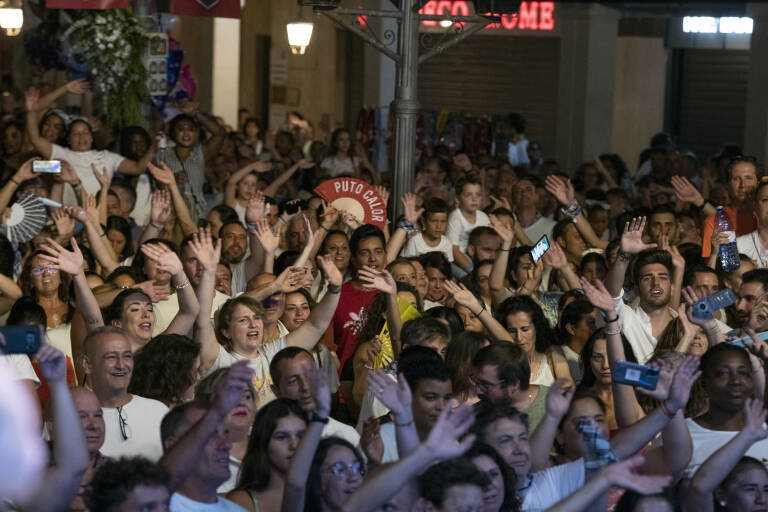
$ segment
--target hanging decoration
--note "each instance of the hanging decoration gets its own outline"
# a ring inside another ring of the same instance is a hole
[[[130,125],[141,125],[143,121],[142,102],[149,98],[146,82],[148,76],[142,58],[147,41],[147,37],[138,20],[125,10],[113,9],[114,10],[97,11],[73,23],[64,34],[65,38],[71,38],[71,46],[69,53],[77,63],[83,66],[93,84],[95,92],[99,93],[103,102],[107,123],[111,128]]]
[[[239,19],[241,15],[240,10],[241,9],[240,0],[172,0],[172,4],[171,13],[180,15],[210,17],[231,18]]]

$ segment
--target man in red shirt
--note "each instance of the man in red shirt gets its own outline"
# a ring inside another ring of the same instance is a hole
[[[753,209],[753,194],[758,182],[758,167],[756,159],[752,157],[741,156],[732,160],[727,169],[728,173],[728,181],[731,198],[731,204],[724,209],[734,225],[737,237],[754,231],[757,227]],[[714,220],[715,214],[711,214],[705,219],[702,242],[702,257],[709,258],[712,250],[712,238],[714,230]]]
[[[386,261],[385,236],[378,227],[371,225],[363,225],[355,230],[350,237],[351,265],[354,278],[343,284],[337,308],[332,320],[333,332],[341,369],[346,361],[353,353],[358,334],[366,319],[367,309],[379,291],[367,289],[359,278],[357,271],[366,265],[377,270],[385,269]]]

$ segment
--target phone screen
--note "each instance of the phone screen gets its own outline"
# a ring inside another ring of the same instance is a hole
[[[33,172],[38,173],[61,173],[61,162],[57,160],[34,160],[33,163]]]
[[[531,255],[534,262],[537,262],[546,252],[549,248],[549,243],[547,235],[544,235],[536,244],[531,251]]]

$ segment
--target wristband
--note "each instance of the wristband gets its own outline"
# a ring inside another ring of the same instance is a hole
[[[180,285],[174,285],[174,288],[178,290],[184,289],[188,287],[190,283],[188,279],[187,281]]]
[[[673,412],[667,407],[666,400],[663,400],[660,405],[662,410],[666,416],[670,418],[674,418],[676,414],[677,413]]]
[[[475,314],[473,312],[473,317],[478,318],[486,309],[486,307],[484,303],[481,303],[482,306],[480,311],[479,312]]]
[[[411,420],[405,423],[398,423],[395,421],[393,421],[396,427],[407,427],[413,424],[414,422],[413,418],[411,418]]]
[[[329,423],[329,417],[327,416],[324,417],[320,415],[315,411],[311,411],[309,415],[309,418],[310,422],[315,422],[320,423],[326,425]]]
[[[607,324],[615,322],[619,320],[619,316],[617,314],[616,317],[611,319],[604,318],[605,323]]]
[[[564,214],[572,219],[578,217],[578,215],[582,213],[582,209],[578,202],[579,201],[574,200],[570,205],[564,208],[561,208],[561,210]]]
[[[415,228],[413,224],[408,219],[404,218],[397,223],[397,228],[399,228],[403,229],[407,233],[411,233],[415,231]]]
[[[607,330],[605,331],[607,335],[620,335],[622,331],[618,330]]]
[[[340,285],[336,285],[329,283],[327,288],[326,293],[336,294],[340,293],[341,287]]]
[[[9,178],[9,180],[18,186],[20,185],[20,183],[13,179],[13,177]]]

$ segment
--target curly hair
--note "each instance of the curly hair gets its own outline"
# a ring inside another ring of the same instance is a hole
[[[142,457],[123,458],[116,460],[109,460],[96,471],[91,482],[90,489],[84,497],[89,510],[108,512],[117,512],[134,489],[141,486],[169,488],[170,482],[170,474],[165,468]]]
[[[499,512],[516,512],[520,510],[521,504],[517,497],[517,478],[516,474],[493,447],[480,441],[476,441],[462,457],[471,462],[474,459],[483,456],[487,457],[493,461],[497,466],[501,474],[504,485],[504,499]]]
[[[193,371],[196,359],[200,356],[201,347],[199,343],[185,336],[176,334],[162,334],[154,338],[135,353],[133,374],[128,388],[128,392],[136,395],[161,401],[167,405],[177,404],[184,401],[184,393],[194,384],[196,379]]]

